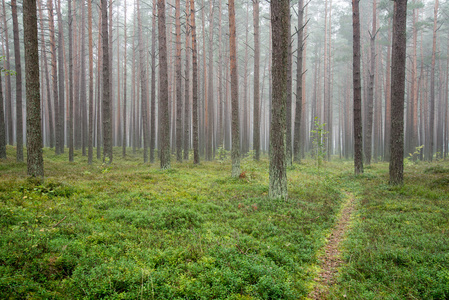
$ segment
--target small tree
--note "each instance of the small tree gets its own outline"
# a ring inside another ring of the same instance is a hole
[[[322,166],[322,162],[325,160],[327,152],[326,151],[327,137],[328,131],[325,130],[326,123],[320,123],[320,119],[317,117],[315,117],[314,125],[314,129],[312,131],[311,129],[313,143],[312,154],[314,158],[315,158],[317,163],[317,167],[319,168]]]

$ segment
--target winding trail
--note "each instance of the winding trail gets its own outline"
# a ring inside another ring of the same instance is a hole
[[[354,197],[351,193],[347,193],[347,198],[342,207],[340,216],[329,237],[324,249],[323,253],[319,258],[320,262],[320,271],[316,278],[314,279],[315,283],[314,289],[308,294],[308,299],[329,299],[329,289],[335,282],[339,267],[340,267],[343,262],[340,256],[340,243],[344,238],[353,212],[355,208],[355,201]]]

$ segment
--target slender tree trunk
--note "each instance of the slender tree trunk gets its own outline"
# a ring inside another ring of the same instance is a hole
[[[140,67],[141,91],[141,104],[142,110],[143,132],[143,138],[144,148],[143,155],[144,163],[148,162],[148,149],[149,141],[147,112],[148,100],[147,92],[146,87],[146,63],[145,56],[144,43],[142,33],[142,25],[140,7],[140,1],[136,1],[137,7],[138,30],[139,46]]]
[[[9,74],[5,74],[5,98],[6,106],[5,104],[6,112],[6,117],[7,121],[6,124],[8,131],[8,144],[13,146],[14,137],[13,118],[12,111],[11,78]],[[5,0],[2,0],[3,13],[3,17],[4,29],[3,27],[5,38],[5,53],[6,59],[4,62],[4,66],[6,70],[10,70],[10,63],[9,40],[9,33],[8,29],[6,13]]]
[[[6,151],[6,130],[4,113],[3,96],[2,87],[1,76],[1,72],[0,75],[0,159],[6,159],[7,156]]]
[[[112,149],[112,134],[111,111],[110,86],[109,79],[110,81],[109,50],[108,18],[108,10],[107,12],[108,5],[107,0],[101,0],[102,25],[102,29],[103,67],[103,92],[102,105],[103,127],[103,161],[109,164],[112,163],[113,156]]]
[[[273,199],[280,198],[287,198],[288,192],[287,193],[286,150],[285,140],[286,132],[286,106],[288,93],[287,89],[288,77],[289,36],[290,18],[289,8],[290,0],[280,0],[278,1],[271,1],[271,6],[272,40],[273,50],[272,54],[273,66],[273,95],[272,120],[270,130],[270,155],[269,178],[269,197]]]
[[[127,107],[127,25],[127,12],[126,14],[127,5],[126,0],[124,2],[124,46],[123,69],[123,74],[124,78],[123,87],[123,124],[122,147],[122,157],[126,157],[127,135],[127,119],[126,115]]]
[[[59,146],[59,152],[60,154],[64,153],[65,139],[65,115],[64,113],[65,109],[65,105],[64,82],[65,81],[64,74],[64,62],[63,64],[64,58],[64,47],[63,42],[64,38],[63,29],[63,24],[61,10],[61,0],[58,0],[57,12],[58,18],[58,64],[59,98],[58,118],[59,126],[59,137],[60,141]]]
[[[72,7],[71,9],[72,0],[68,0],[68,25],[69,47],[69,92],[68,96],[69,100],[69,129],[68,136],[69,142],[68,140],[69,150],[69,161],[72,162],[74,161],[74,148],[73,121],[73,108],[74,110],[73,101],[73,70],[72,37]]]
[[[180,0],[176,0],[176,54],[176,104],[177,108],[176,117],[176,154],[178,162],[182,162],[182,126],[182,77],[181,54],[181,31],[180,12],[181,14]]]
[[[19,31],[17,15],[17,7],[16,0],[11,0],[11,5],[13,25],[14,47],[15,64],[16,78],[16,147],[17,145],[16,160],[19,162],[23,162],[24,159],[23,154],[23,121],[22,98],[22,80],[21,61],[20,54]]]
[[[301,138],[301,121],[303,106],[303,60],[304,30],[304,0],[298,0],[298,29],[297,37],[298,41],[297,66],[297,72],[296,77],[297,81],[296,94],[296,107],[295,116],[294,139],[294,161],[299,163],[301,159],[301,147],[300,142]]]
[[[158,28],[159,50],[159,61],[160,69],[159,67],[160,89],[159,97],[160,117],[160,126],[159,131],[161,144],[160,147],[161,169],[170,169],[170,118],[169,111],[168,78],[167,51],[166,26],[165,15],[165,0],[158,0]]]
[[[198,117],[198,76],[197,43],[196,36],[195,13],[194,0],[190,0],[191,33],[192,35],[192,88],[193,92],[192,101],[192,117],[193,127],[192,125],[193,133],[193,142],[194,160],[194,164],[200,164],[199,149],[198,122],[199,122]]]
[[[80,96],[79,100],[80,106],[81,128],[81,141],[82,155],[86,157],[86,148],[88,145],[88,131],[87,110],[86,87],[86,71],[85,62],[86,58],[85,47],[85,25],[84,27],[85,19],[85,0],[81,0],[81,34],[81,38],[79,42],[81,47],[80,68]]]
[[[360,0],[352,0],[353,18],[353,82],[354,94],[353,98],[354,106],[353,108],[354,112],[354,159],[355,175],[363,174],[363,155],[362,153],[363,149],[362,130],[361,107],[361,87],[360,64],[360,33],[359,4]]]
[[[214,78],[213,67],[213,27],[214,25],[213,20],[214,16],[213,13],[214,9],[211,1],[208,3],[210,4],[209,29],[209,68],[208,82],[207,113],[208,118],[207,129],[207,133],[206,156],[206,160],[212,160],[213,156],[213,143],[214,121],[214,91],[213,82]]]
[[[43,179],[44,173],[43,167],[42,146],[41,110],[40,103],[40,91],[39,68],[38,38],[37,21],[37,13],[36,0],[24,0],[23,5],[24,42],[25,46],[25,66],[26,82],[27,116],[27,175],[34,177],[39,177]]]
[[[431,75],[430,82],[430,104],[429,102],[430,107],[429,130],[430,134],[429,135],[429,147],[428,152],[427,150],[428,155],[427,159],[432,162],[434,150],[434,138],[435,116],[435,66],[436,54],[437,24],[437,18],[438,14],[439,0],[435,0],[434,13],[433,35],[432,50],[431,72],[430,77]]]
[[[372,30],[370,34],[370,62],[369,75],[368,90],[367,101],[368,111],[366,125],[365,137],[364,141],[365,147],[364,146],[365,157],[365,161],[366,165],[371,165],[372,147],[373,121],[374,111],[374,88],[375,70],[376,62],[375,41],[377,28],[376,7],[376,0],[374,0],[373,3],[372,26]]]
[[[399,185],[403,183],[404,137],[404,105],[405,83],[406,48],[406,26],[407,0],[396,0],[394,8],[393,25],[392,61],[391,103],[391,137],[390,146],[391,158],[389,170],[390,176],[390,184],[395,185]]]
[[[57,60],[56,47],[55,32],[54,21],[53,2],[52,0],[48,0],[47,5],[49,16],[50,45],[51,59],[51,64],[52,70],[51,74],[52,80],[52,91],[53,99],[54,103],[53,104],[56,127],[55,137],[56,137],[55,152],[58,156],[60,153],[60,149],[61,137],[60,139],[61,132],[61,128],[59,112],[59,105],[58,82],[58,77]]]
[[[254,109],[253,114],[254,118],[253,133],[253,140],[254,158],[257,162],[260,158],[260,118],[259,120],[260,112],[260,85],[259,81],[260,73],[260,52],[259,29],[259,0],[253,0],[253,13],[254,35]]]
[[[190,53],[189,49],[190,45],[189,43],[190,35],[190,2],[186,0],[186,18],[185,39],[186,37],[185,46],[185,93],[184,98],[185,96],[184,107],[184,139],[183,144],[184,150],[183,159],[188,161],[189,157],[189,151],[190,125],[189,121],[190,117],[190,87],[189,83],[190,71]]]
[[[92,21],[92,0],[88,0],[88,32],[89,38],[88,36],[89,50],[89,124],[88,129],[89,127],[88,151],[88,163],[92,165],[93,155],[93,99],[94,101],[93,95],[94,91],[93,82],[94,78],[93,77],[93,44]]]
[[[223,73],[222,68],[223,64],[222,45],[222,2],[223,1],[219,0],[218,9],[219,18],[218,21],[218,99],[217,103],[218,109],[217,108],[218,114],[218,122],[217,145],[218,148],[223,148],[223,137],[224,133],[223,126],[224,122],[223,121],[224,104],[223,97]]]
[[[153,0],[153,8],[152,29],[153,27],[152,34],[151,57],[152,57],[151,70],[152,72],[151,79],[151,130],[150,135],[151,133],[150,142],[150,163],[154,163],[154,157],[156,138],[156,115],[155,111],[156,105],[156,33],[156,9],[157,5],[156,4],[156,0]]]
[[[101,91],[102,79],[102,72],[101,68],[102,64],[102,47],[101,30],[99,30],[98,35],[98,51],[97,58],[98,56],[97,63],[97,95],[96,116],[97,114],[96,123],[96,128],[97,132],[96,139],[96,150],[97,160],[101,159],[102,134],[102,112],[101,107],[102,95]],[[102,18],[100,13],[98,24],[98,28],[101,28],[102,22]]]

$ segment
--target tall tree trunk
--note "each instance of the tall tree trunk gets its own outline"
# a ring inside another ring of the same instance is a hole
[[[8,132],[8,144],[13,146],[14,136],[13,120],[12,111],[11,78],[9,74],[5,74],[5,98],[6,106],[5,104],[6,112],[6,124]],[[4,67],[6,70],[10,70],[10,63],[9,40],[9,33],[8,29],[6,13],[5,0],[2,0],[3,14],[3,21],[4,27],[3,29],[5,37],[5,56],[6,58],[4,62]]]
[[[185,39],[186,37],[185,46],[185,91],[184,98],[185,96],[184,107],[184,137],[183,146],[184,150],[183,159],[188,161],[189,157],[189,151],[190,125],[189,121],[190,115],[190,87],[189,83],[190,71],[190,53],[189,49],[190,45],[189,43],[190,35],[190,5],[189,7],[190,2],[186,0],[186,18]]]
[[[58,86],[59,92],[59,106],[58,110],[59,112],[58,116],[59,128],[59,137],[60,141],[59,146],[59,152],[60,154],[64,153],[65,139],[65,113],[64,115],[65,107],[65,103],[64,84],[65,80],[64,73],[64,46],[63,42],[64,38],[63,29],[63,24],[61,10],[61,0],[58,0],[57,12],[58,18],[58,64],[59,88]]]
[[[11,0],[11,5],[13,24],[14,48],[15,63],[16,79],[16,145],[17,149],[16,156],[16,160],[19,162],[23,162],[24,159],[23,154],[23,121],[22,98],[22,80],[21,61],[20,54],[19,31],[17,15],[17,7],[16,0]]]
[[[369,79],[368,84],[367,107],[368,105],[367,115],[365,136],[364,143],[365,161],[366,165],[371,165],[372,147],[373,119],[374,113],[374,85],[376,62],[375,41],[377,28],[376,7],[376,0],[373,1],[372,26],[372,30],[370,34],[370,56]]]
[[[428,155],[427,159],[432,162],[434,150],[434,137],[435,115],[435,66],[436,54],[437,24],[437,18],[438,14],[439,0],[435,0],[434,13],[433,34],[432,51],[431,72],[430,77],[431,75],[430,82],[430,104],[429,102],[430,107],[429,128],[429,147],[428,152],[427,150]]]
[[[102,27],[102,31],[103,65],[103,81],[102,109],[103,123],[103,161],[109,164],[112,163],[113,156],[112,149],[112,134],[111,111],[110,88],[110,82],[109,84],[110,76],[109,44],[108,23],[108,10],[107,12],[108,5],[107,0],[101,0]]]
[[[211,1],[208,3],[210,4],[209,29],[209,57],[208,84],[207,111],[208,121],[206,129],[207,129],[207,133],[206,156],[206,160],[212,160],[213,156],[213,143],[214,121],[214,91],[213,82],[214,78],[213,67],[213,25],[214,27],[213,18],[214,18],[213,13],[214,9]]]
[[[168,78],[167,51],[166,26],[165,15],[165,0],[158,0],[158,28],[159,50],[159,65],[160,91],[159,95],[160,119],[160,126],[159,131],[161,144],[160,149],[161,169],[170,169],[170,118],[169,111]]]
[[[148,162],[148,149],[149,141],[147,112],[148,100],[146,85],[146,61],[145,56],[144,43],[142,33],[142,25],[140,7],[140,0],[136,1],[137,9],[138,28],[139,48],[140,65],[141,95],[142,118],[143,124],[143,138],[144,148],[143,155],[144,163]]]
[[[3,96],[2,87],[1,76],[1,72],[0,75],[0,159],[6,159],[7,156],[6,151],[6,130],[4,113]]]
[[[232,126],[232,148],[231,152],[232,162],[232,166],[231,177],[240,177],[240,143],[239,120],[239,107],[238,88],[239,90],[238,81],[237,55],[236,46],[236,33],[235,10],[235,5],[234,0],[229,0],[229,23],[230,45],[230,64],[231,86]]]
[[[126,11],[127,5],[126,0],[124,2],[124,46],[123,69],[123,74],[124,78],[123,87],[123,123],[122,146],[122,156],[124,157],[126,156],[127,136],[127,119],[126,115],[127,107],[127,21],[127,15]]]
[[[176,154],[178,162],[182,162],[182,126],[182,77],[181,54],[181,28],[180,15],[181,11],[180,4],[180,0],[176,0],[176,54],[176,104],[177,108],[176,117]]]
[[[74,140],[73,129],[74,131],[73,124],[74,105],[73,96],[73,67],[72,32],[72,7],[71,9],[72,0],[68,0],[68,16],[69,22],[68,20],[69,55],[69,92],[68,96],[69,100],[69,130],[68,135],[69,157],[69,161],[72,162],[74,161]]]
[[[218,148],[223,148],[223,137],[224,133],[223,126],[224,122],[223,121],[223,113],[224,109],[223,104],[224,104],[223,97],[223,73],[222,69],[223,65],[222,44],[222,2],[223,1],[219,0],[218,9],[219,18],[218,23],[218,99],[217,103],[218,109],[217,108],[218,114],[218,122],[217,145]]]
[[[98,51],[97,58],[98,56],[97,63],[97,94],[96,113],[97,117],[96,118],[96,128],[97,132],[96,139],[96,150],[97,160],[101,159],[102,134],[102,118],[101,107],[102,95],[101,91],[102,79],[102,72],[101,68],[102,64],[102,47],[101,30],[99,30],[98,35]],[[98,28],[101,28],[102,22],[102,18],[100,13],[98,20]]]
[[[253,134],[253,140],[254,158],[257,162],[260,158],[260,118],[259,120],[260,112],[260,85],[259,81],[260,73],[260,53],[259,30],[259,0],[253,0],[253,13],[254,35],[254,109],[253,113],[254,117]]]
[[[361,107],[361,87],[360,64],[360,23],[359,4],[360,0],[352,0],[353,20],[353,83],[354,93],[353,98],[354,106],[353,104],[354,116],[354,161],[355,175],[363,174],[363,155],[362,153],[363,149],[362,130]]]
[[[297,41],[298,45],[297,62],[297,72],[296,77],[297,81],[296,94],[296,107],[295,116],[294,139],[294,161],[299,163],[301,159],[301,147],[300,143],[301,139],[301,121],[303,106],[303,60],[304,30],[304,0],[298,0],[298,16]]]
[[[88,145],[88,129],[87,112],[87,108],[86,101],[87,103],[86,94],[86,71],[85,62],[86,58],[85,49],[85,28],[84,24],[85,20],[85,0],[81,0],[81,34],[79,43],[81,48],[80,67],[80,96],[79,100],[80,106],[81,128],[81,141],[82,155],[86,157],[86,148]]]
[[[197,45],[196,34],[195,13],[194,0],[190,0],[191,33],[192,35],[192,88],[193,92],[192,101],[192,120],[193,124],[192,128],[193,132],[193,142],[194,160],[194,164],[200,164],[199,150],[198,121],[199,123],[198,116],[198,74]]]
[[[386,68],[385,87],[385,107],[384,140],[384,161],[390,162],[390,149],[391,127],[391,49],[392,35],[391,18],[389,19],[388,34],[388,41],[387,50],[386,63],[385,70]]]
[[[23,5],[24,42],[25,46],[25,66],[26,82],[27,116],[27,175],[34,177],[39,177],[43,179],[44,173],[43,167],[42,146],[41,110],[40,103],[39,59],[38,46],[37,14],[36,0],[24,0]]]
[[[94,91],[93,82],[93,44],[92,21],[92,0],[88,0],[88,32],[89,38],[88,36],[89,50],[89,125],[88,154],[88,164],[92,164],[93,156],[93,99],[94,101],[93,95]]]
[[[406,46],[406,26],[407,0],[396,0],[394,8],[393,25],[392,61],[391,103],[391,138],[390,145],[391,159],[389,168],[390,178],[390,184],[398,185],[403,183],[404,137],[404,105],[405,83]]]
[[[52,69],[51,73],[52,81],[52,91],[53,99],[54,103],[53,104],[56,127],[55,138],[56,136],[55,152],[58,156],[60,153],[60,145],[61,141],[60,134],[61,127],[59,113],[59,105],[58,82],[58,77],[57,60],[56,47],[55,32],[54,21],[53,2],[52,0],[48,0],[47,5],[49,16],[50,45],[51,61],[51,65]]]
[[[156,4],[156,0],[153,0],[153,8],[152,29],[153,27],[152,34],[151,57],[152,62],[151,65],[151,73],[152,71],[151,80],[151,124],[150,129],[151,127],[150,138],[150,163],[154,163],[154,156],[156,140],[156,115],[155,111],[156,105],[156,33],[156,9],[157,5]]]
[[[287,198],[288,192],[287,193],[286,150],[285,140],[286,132],[286,107],[288,91],[287,92],[288,74],[289,38],[290,18],[289,8],[290,0],[280,0],[278,1],[271,1],[272,45],[273,50],[272,55],[273,67],[272,71],[273,81],[273,94],[272,119],[270,129],[270,154],[269,177],[269,197],[274,199],[279,198]]]

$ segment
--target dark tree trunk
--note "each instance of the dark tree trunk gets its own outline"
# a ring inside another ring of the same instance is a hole
[[[160,126],[159,131],[161,144],[160,149],[161,169],[170,169],[170,124],[169,105],[168,82],[167,48],[165,10],[165,0],[158,0],[158,29],[159,51],[159,70],[160,86],[159,101],[160,113],[159,111],[160,119]]]
[[[286,147],[285,143],[286,129],[286,106],[288,93],[287,88],[288,77],[289,35],[290,20],[289,13],[290,0],[281,0],[277,1],[271,1],[272,44],[272,55],[273,67],[272,71],[273,83],[272,116],[270,131],[270,155],[269,178],[269,198],[287,198],[288,194],[287,190],[286,155]]]
[[[396,0],[394,8],[393,25],[392,61],[391,101],[391,140],[390,144],[391,148],[391,157],[389,169],[390,177],[390,184],[399,185],[403,183],[404,137],[404,106],[405,84],[406,45],[406,26],[407,4],[407,0]]]
[[[21,163],[24,159],[23,154],[23,121],[22,98],[22,74],[21,65],[19,35],[19,31],[17,15],[17,7],[16,0],[11,0],[11,5],[13,25],[14,47],[15,64],[16,78],[16,147],[17,145],[16,160]]]
[[[198,70],[197,49],[196,30],[195,17],[195,13],[194,0],[190,0],[191,33],[192,35],[192,88],[193,92],[192,101],[192,119],[193,127],[192,125],[193,133],[193,142],[194,160],[194,164],[200,164],[199,149],[198,121]]]
[[[438,12],[439,0],[435,0],[434,13],[433,33],[432,54],[430,81],[430,101],[429,106],[430,104],[429,129],[429,148],[427,151],[428,156],[427,159],[432,162],[434,150],[434,138],[435,116],[435,69],[436,51],[437,51],[436,47],[437,31],[437,20]]]
[[[38,37],[37,22],[37,15],[36,0],[24,0],[23,5],[24,38],[25,52],[25,66],[26,82],[27,116],[27,173],[29,176],[43,178],[44,174],[43,164],[42,147],[41,109],[40,104],[40,92],[39,69]]]
[[[86,157],[86,148],[88,145],[88,129],[87,127],[88,123],[87,118],[86,101],[87,103],[86,94],[86,71],[85,62],[86,58],[85,51],[85,28],[84,24],[85,20],[85,0],[81,0],[81,27],[81,33],[79,42],[81,47],[80,68],[80,78],[79,82],[80,86],[79,108],[80,110],[81,126],[79,129],[81,132],[81,141],[82,155]]]
[[[232,128],[232,148],[231,152],[232,162],[232,168],[231,177],[240,177],[240,143],[239,120],[239,105],[238,90],[239,88],[238,83],[237,62],[236,39],[235,5],[233,0],[229,0],[229,23],[230,45],[230,66],[231,84]]]
[[[108,164],[112,163],[113,156],[112,149],[112,134],[111,111],[110,90],[110,86],[109,82],[110,78],[109,74],[110,70],[109,61],[109,45],[108,22],[108,5],[107,0],[101,0],[102,27],[103,69],[103,79],[102,81],[103,85],[102,106],[103,128],[103,161],[108,163]]]
[[[360,0],[352,0],[353,20],[353,85],[354,93],[353,97],[354,125],[354,166],[356,175],[363,173],[363,147],[362,130],[361,107],[361,87],[360,64],[360,33],[359,4]]]

